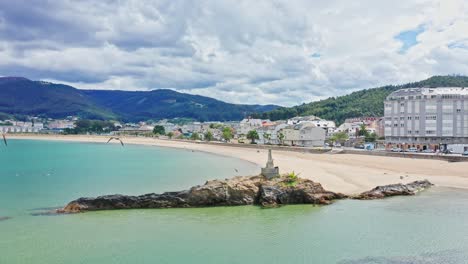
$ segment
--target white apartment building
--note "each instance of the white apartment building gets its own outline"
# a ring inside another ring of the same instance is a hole
[[[414,88],[402,89],[394,92],[389,95],[384,102],[385,112],[384,123],[385,121],[385,135],[387,148],[398,147],[405,149],[412,147],[422,150],[429,149],[435,150],[440,149],[453,149],[459,151],[468,150],[468,88],[450,87],[446,88]]]

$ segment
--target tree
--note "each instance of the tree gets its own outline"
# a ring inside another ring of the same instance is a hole
[[[369,134],[366,128],[366,125],[365,124],[361,124],[359,129],[358,132],[358,136],[362,136],[367,137]]]
[[[156,125],[153,130],[153,134],[160,135],[165,135],[165,129],[164,127],[160,125]]]
[[[173,139],[171,138],[175,135],[174,134],[171,130],[171,132],[167,133],[167,136],[170,138],[168,139]]]
[[[200,140],[200,137],[198,133],[197,132],[193,132],[190,138],[190,139],[195,140]]]
[[[75,122],[75,127],[72,129],[63,130],[65,134],[77,134],[94,133],[99,134],[104,133],[108,133],[115,130],[115,128],[113,122],[108,121],[96,120],[92,120],[82,119]]]
[[[369,133],[367,134],[369,135],[365,136],[365,142],[374,142],[376,141],[378,137],[377,137],[376,133]]]
[[[282,132],[279,132],[278,134],[278,138],[280,142],[280,144],[284,144],[283,143],[285,136]]]
[[[212,141],[213,139],[213,135],[211,131],[207,131],[204,135],[205,140],[208,141]]]
[[[251,144],[254,144],[256,139],[257,141],[259,138],[259,136],[257,132],[258,131],[252,130],[250,131],[249,131],[246,137],[251,140]]]
[[[271,134],[269,133],[264,133],[263,136],[265,140],[266,141],[268,142],[266,143],[270,143],[271,138]]]
[[[233,137],[231,128],[229,127],[224,127],[222,133],[222,137],[225,141],[229,142],[232,138]]]
[[[343,142],[349,139],[349,137],[347,133],[345,132],[338,132],[334,134],[330,137],[330,141],[335,142]]]

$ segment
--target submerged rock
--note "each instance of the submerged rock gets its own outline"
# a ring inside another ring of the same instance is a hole
[[[178,208],[197,207],[250,205],[255,204],[266,206],[274,206],[288,204],[329,204],[335,199],[347,198],[345,195],[326,191],[321,185],[310,180],[298,178],[292,183],[284,177],[269,179],[262,176],[244,177],[239,176],[231,179],[207,181],[204,185],[191,187],[191,189],[177,192],[168,192],[160,194],[151,193],[139,196],[113,195],[100,196],[95,198],[80,198],[71,202],[62,209],[57,210],[58,213],[75,213],[87,211],[125,209],[158,208]]]
[[[11,219],[11,217],[5,216],[0,216],[0,221],[3,221]]]
[[[404,195],[414,195],[418,192],[422,191],[434,185],[427,180],[423,180],[421,181],[416,181],[406,184],[394,184],[382,186],[379,186],[369,191],[364,192],[352,198],[362,200],[381,199],[386,197]]]

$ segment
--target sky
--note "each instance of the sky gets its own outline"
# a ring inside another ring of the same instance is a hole
[[[84,89],[148,90],[166,88],[188,93],[208,96],[232,103],[253,103],[289,106],[345,94],[357,90],[391,84],[400,84],[424,79],[434,75],[460,74],[468,76],[468,0],[421,0],[387,1],[380,0],[328,1],[291,0],[285,1],[265,0],[207,0],[187,1],[175,0],[129,1],[119,0],[81,1],[69,0],[0,0],[0,76],[22,76],[31,79],[63,83]]]

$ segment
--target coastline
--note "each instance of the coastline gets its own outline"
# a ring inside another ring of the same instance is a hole
[[[398,183],[406,184],[413,181],[426,179],[438,186],[444,187],[468,189],[468,162],[450,163],[446,161],[361,155],[355,154],[305,153],[282,150],[273,150],[275,165],[280,167],[280,173],[285,173],[293,171],[300,174],[300,177],[312,180],[321,183],[325,189],[350,195],[369,190],[377,186]],[[204,144],[182,141],[165,140],[153,138],[135,137],[124,137],[124,144],[131,144],[186,149],[233,157],[262,166],[266,163],[267,149],[235,147],[212,144]],[[104,143],[108,140],[108,136],[66,135],[8,135],[12,139],[22,139],[77,142]],[[121,144],[116,141],[112,144]]]

